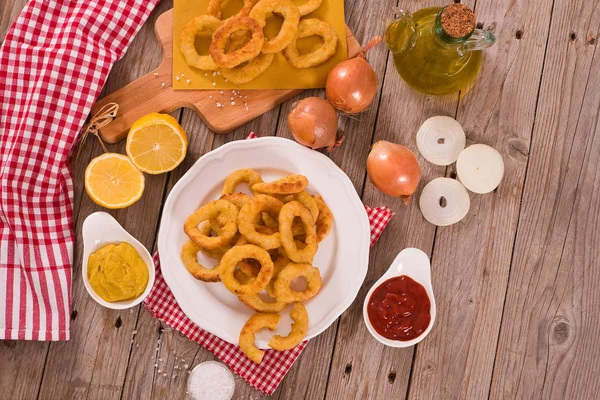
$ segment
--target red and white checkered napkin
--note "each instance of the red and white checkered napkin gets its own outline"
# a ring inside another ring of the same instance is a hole
[[[242,352],[239,347],[225,341],[195,325],[184,313],[178,305],[173,295],[162,276],[158,253],[153,256],[156,269],[156,277],[154,286],[144,303],[146,307],[155,317],[204,347],[231,367],[231,369],[255,388],[267,394],[272,394],[285,376],[308,342],[304,341],[293,349],[283,352],[271,350],[267,350],[261,364],[256,364],[248,359]],[[390,220],[393,214],[388,207],[381,207],[373,208],[365,206],[369,218],[371,229],[371,246],[373,246]]]
[[[121,57],[137,32],[159,0],[112,0],[60,1],[30,0],[8,32],[0,50],[0,339],[67,340],[70,332],[71,270],[73,257],[73,185],[67,159],[70,151],[91,108],[102,88],[113,63]]]

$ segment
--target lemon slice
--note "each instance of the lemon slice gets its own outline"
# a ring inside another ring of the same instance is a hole
[[[85,170],[85,187],[86,191],[90,197],[95,203],[104,207],[112,209],[125,208],[136,202],[143,194],[145,182],[144,175],[139,171],[127,156],[114,153],[107,153],[93,159]]]
[[[138,169],[149,174],[158,174],[170,171],[176,168],[185,158],[188,144],[186,133],[179,124],[176,119],[167,114],[151,113],[134,122],[127,137],[126,151],[131,160]]]

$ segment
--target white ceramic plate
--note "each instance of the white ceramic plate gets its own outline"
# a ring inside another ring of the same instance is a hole
[[[354,300],[364,280],[368,267],[370,235],[369,222],[363,205],[350,180],[329,158],[318,152],[304,147],[288,139],[270,137],[231,142],[201,157],[179,181],[170,192],[163,211],[158,241],[162,272],[178,303],[187,316],[200,327],[233,344],[238,344],[239,333],[245,322],[255,312],[243,304],[220,283],[206,283],[193,279],[185,268],[180,258],[181,247],[188,239],[183,230],[184,221],[200,206],[219,197],[225,178],[237,169],[252,168],[260,173],[265,181],[275,180],[289,174],[304,174],[309,180],[308,192],[322,195],[333,213],[334,221],[330,234],[320,245],[313,264],[320,269],[323,282],[319,294],[305,303],[309,318],[309,327],[306,339],[314,337],[331,325]],[[291,327],[287,308],[284,312],[276,333],[286,335]],[[263,330],[257,336],[256,345],[265,349],[272,334]],[[214,260],[200,254],[199,262],[207,267],[215,265]]]

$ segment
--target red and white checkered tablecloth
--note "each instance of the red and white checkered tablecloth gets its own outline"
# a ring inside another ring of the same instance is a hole
[[[73,185],[67,159],[90,110],[101,90],[112,66],[122,55],[159,0],[101,0],[69,1],[30,0],[8,32],[0,50],[0,339],[67,340],[70,334],[71,271],[73,258]]]
[[[249,360],[237,346],[225,341],[195,325],[185,314],[178,305],[173,295],[162,276],[158,254],[156,252],[154,259],[156,270],[156,277],[153,289],[144,302],[147,309],[158,319],[204,347],[228,365],[231,369],[255,388],[267,394],[272,394],[306,346],[308,341],[303,342],[291,350],[281,351],[267,350],[261,364],[257,364]],[[381,207],[373,208],[365,206],[370,223],[371,241],[371,247],[375,244],[393,215],[389,207]],[[248,138],[256,137],[252,132]]]

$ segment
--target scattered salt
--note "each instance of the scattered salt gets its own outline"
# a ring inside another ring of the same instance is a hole
[[[216,86],[216,82],[212,82],[212,85],[215,86]]]
[[[157,371],[159,374],[163,372],[162,371],[161,369],[157,369],[159,370]]]
[[[161,87],[164,88],[165,87],[165,83],[163,83],[165,82],[161,83]]]
[[[216,73],[219,77],[221,75],[220,72],[221,71],[217,71]]]
[[[186,81],[187,84],[190,84],[191,82],[190,78],[189,80],[188,78]]]
[[[235,105],[236,103],[233,101],[231,101],[231,105]]]
[[[210,361],[197,365],[189,376],[188,385],[188,392],[194,400],[228,400],[232,398],[235,387],[235,382],[232,374],[226,366],[214,361]]]
[[[163,377],[166,377],[167,375],[167,373],[163,373]]]
[[[227,82],[229,80],[226,78],[224,78],[224,82]]]
[[[178,76],[175,77],[176,81],[180,81],[180,77]]]
[[[161,358],[159,358],[159,362],[162,362],[164,360]]]
[[[158,77],[158,73],[154,72],[156,73],[153,73],[154,78],[155,77]]]
[[[222,106],[223,105],[219,102],[216,102],[216,106],[217,108],[221,108]]]
[[[220,90],[220,94],[223,94],[225,92],[221,91]]]
[[[214,97],[211,95],[209,95],[209,99],[212,99]]]
[[[186,363],[184,366],[185,369],[188,369],[189,367],[188,363],[187,365]]]
[[[186,76],[182,73],[181,72],[181,77],[185,77]]]

